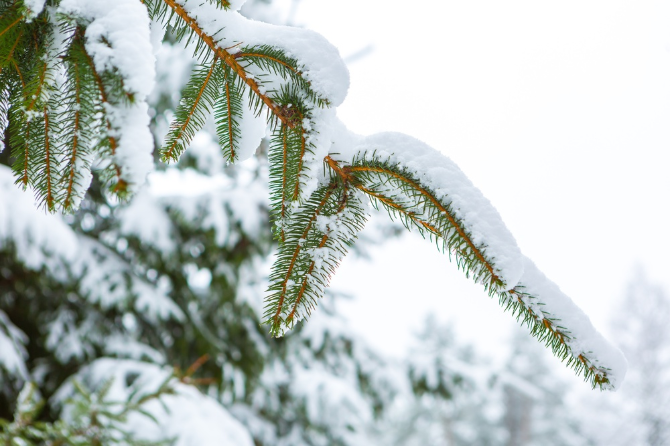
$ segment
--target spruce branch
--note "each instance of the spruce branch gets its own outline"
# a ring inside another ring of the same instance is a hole
[[[530,329],[531,334],[547,347],[579,375],[580,374],[595,387],[606,388],[611,385],[609,377],[611,370],[597,365],[572,342],[577,341],[568,328],[562,326],[560,319],[544,311],[540,299],[526,291],[523,281],[512,289],[508,289],[495,271],[495,261],[487,258],[486,246],[477,246],[451,208],[450,203],[439,200],[434,192],[402,166],[380,159],[374,155],[363,154],[353,160],[352,165],[342,165],[330,156],[326,157],[326,163],[343,181],[367,195],[375,205],[385,208],[392,217],[399,217],[407,229],[416,228],[422,235],[426,232],[438,242],[438,247],[455,257],[457,266],[484,286],[490,296],[497,296],[502,307]]]
[[[90,163],[94,150],[94,141],[101,132],[102,121],[96,117],[102,110],[95,76],[90,67],[81,40],[81,33],[75,33],[73,41],[64,57],[67,76],[58,101],[62,106],[62,112],[58,117],[62,132],[60,152],[65,159],[65,164],[62,169],[62,181],[66,185],[60,200],[64,211],[72,211],[77,207],[85,192],[86,182],[85,176],[90,174]]]
[[[292,128],[293,124],[283,114],[281,110],[272,100],[268,95],[262,93],[256,80],[248,76],[245,70],[232,54],[217,45],[214,40],[213,37],[204,32],[195,19],[190,16],[184,8],[173,0],[163,0],[164,3],[199,37],[201,42],[205,45],[221,59],[227,66],[231,68],[242,81],[248,86],[258,99],[264,103],[276,118],[286,125]]]
[[[476,246],[472,239],[456,216],[449,203],[444,203],[437,199],[435,194],[426,187],[421,185],[420,181],[400,166],[387,163],[373,156],[369,158],[362,156],[343,169],[347,174],[356,178],[355,187],[366,193],[372,192],[371,198],[378,196],[386,197],[381,202],[392,215],[400,216],[405,222],[412,223],[422,232],[430,228],[431,233],[439,236],[443,241],[443,249],[456,256],[457,265],[464,270],[467,276],[472,274],[477,282],[483,283],[486,289],[492,292],[496,289],[504,289],[504,284],[496,272],[492,262],[485,257],[485,246]],[[386,203],[395,203],[391,207]]]
[[[271,198],[271,217],[274,225],[275,236],[281,244],[285,240],[284,229],[289,223],[291,211],[291,193],[296,186],[298,179],[302,141],[301,134],[285,125],[280,125],[273,133],[268,156],[270,163],[270,181],[269,186]]]
[[[111,160],[110,165],[113,173],[107,176],[112,176],[114,180],[112,191],[120,197],[126,196],[129,184],[122,178],[122,171],[120,166],[113,161],[116,155],[118,146],[117,138],[112,135],[113,131],[112,123],[107,115],[104,111],[105,109],[104,104],[110,104],[110,96],[106,88],[102,75],[97,71],[93,60],[84,47],[83,38],[85,30],[82,28],[77,28],[77,38],[73,41],[73,45],[80,45],[82,49],[85,60],[93,76],[99,95],[101,103],[103,104],[102,111],[106,128],[105,137],[101,138],[98,149],[102,152],[109,152]],[[108,77],[114,77],[117,85],[123,82],[111,73]]]
[[[235,78],[229,67],[224,68],[224,77],[219,98],[216,102],[214,109],[214,114],[219,140],[219,144],[222,149],[224,158],[229,162],[234,163],[237,159],[237,154],[236,149],[242,136],[241,132],[240,123],[242,119],[243,107],[242,100],[243,90],[240,84]]]
[[[362,228],[366,219],[365,210],[358,196],[344,183],[336,177],[329,184],[316,190],[308,200],[291,215],[291,226],[286,228],[284,243],[280,245],[277,258],[272,268],[264,316],[266,324],[270,325],[270,331],[273,336],[281,336],[286,328],[290,328],[299,320],[308,316],[316,305],[317,299],[321,297],[342,257],[346,254],[356,235]]]
[[[208,64],[203,64],[195,69],[190,80],[182,92],[181,101],[177,109],[163,148],[160,153],[164,161],[177,160],[189,144],[197,131],[204,125],[208,112],[213,109],[218,95],[219,87],[225,78],[216,54]]]

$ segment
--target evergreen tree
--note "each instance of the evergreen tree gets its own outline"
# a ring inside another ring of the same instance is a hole
[[[499,374],[498,383],[502,392],[502,398],[504,410],[502,421],[506,439],[504,445],[509,446],[537,446],[541,445],[574,446],[588,445],[593,443],[579,425],[578,419],[564,399],[569,387],[553,373],[544,360],[543,351],[539,350],[537,345],[530,343],[526,334],[516,330],[512,337],[512,349],[504,371]]]
[[[0,2],[0,122],[5,130],[2,161],[13,169],[0,168],[0,289],[0,336],[2,381],[0,416],[6,420],[3,436],[64,442],[55,436],[59,421],[75,428],[65,436],[71,442],[84,431],[83,442],[165,440],[205,443],[200,430],[179,430],[178,408],[206,406],[230,429],[208,437],[217,444],[309,444],[357,444],[367,441],[372,425],[405,384],[384,371],[384,362],[354,339],[331,312],[322,310],[279,341],[266,335],[279,336],[312,313],[340,259],[349,251],[368,216],[369,202],[437,243],[466,272],[531,328],[531,332],[595,386],[612,389],[625,375],[622,361],[571,302],[523,256],[495,210],[452,162],[414,139],[394,133],[362,138],[352,134],[335,117],[334,108],[345,98],[348,74],[334,47],[310,31],[261,24],[238,14],[242,1],[126,0],[102,3],[96,0],[10,0]],[[148,186],[142,186],[153,165],[154,136],[164,141],[158,153],[163,161],[178,162],[153,173]],[[32,191],[40,206],[56,216],[32,208],[32,197],[18,190],[13,183]],[[267,281],[264,266],[271,249],[278,250]],[[266,303],[259,302],[257,288],[266,284]],[[207,398],[186,384],[201,384]],[[44,408],[32,410],[33,401],[44,401]],[[161,428],[147,428],[147,419]]]
[[[547,445],[558,446],[585,446],[593,443],[578,423],[578,419],[564,399],[567,387],[544,363],[541,349],[520,331],[514,332],[511,351],[503,369],[482,358],[471,346],[460,345],[449,327],[437,324],[434,318],[428,318],[410,351],[406,365],[411,391],[401,393],[386,411],[383,423],[376,427],[382,431],[383,444],[408,446],[413,445],[457,446],[464,445],[515,446]]]
[[[633,444],[655,446],[668,444],[670,440],[670,330],[667,323],[670,312],[670,295],[658,284],[651,281],[642,268],[638,268],[630,280],[618,309],[626,317],[614,316],[612,323],[613,332],[630,362],[629,376],[621,391],[600,402],[594,409],[602,413],[607,425],[597,433],[602,444],[618,445]]]

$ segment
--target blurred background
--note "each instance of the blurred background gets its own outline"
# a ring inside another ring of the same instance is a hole
[[[322,33],[339,48],[351,71],[351,91],[337,114],[357,134],[399,130],[422,140],[454,160],[499,211],[524,252],[588,314],[599,329],[624,350],[629,360],[630,374],[617,400],[589,390],[543,350],[553,374],[566,380],[586,418],[602,418],[603,409],[594,410],[590,403],[629,414],[612,425],[596,423],[605,435],[601,444],[669,444],[670,438],[653,436],[651,425],[670,425],[670,402],[667,391],[670,343],[664,321],[668,315],[670,250],[668,193],[670,189],[670,81],[670,3],[661,1],[459,2],[344,1],[336,4],[311,0],[289,2],[289,20]],[[517,323],[456,270],[433,246],[414,235],[405,235],[371,249],[370,259],[346,258],[333,284],[357,296],[342,307],[348,318],[377,348],[389,354],[404,353],[412,333],[421,330],[429,313],[499,365],[513,348]],[[625,437],[621,433],[650,429],[646,437]],[[648,370],[642,357],[658,365]],[[646,419],[647,427],[637,425],[639,419]]]

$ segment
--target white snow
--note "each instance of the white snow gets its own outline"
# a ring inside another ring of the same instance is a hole
[[[201,393],[194,387],[172,379],[170,384],[175,393],[162,396],[159,401],[155,399],[142,405],[142,409],[155,418],[157,423],[147,416],[137,412],[130,413],[123,427],[133,434],[134,438],[150,441],[157,441],[174,438],[176,446],[253,446],[254,442],[244,426],[238,421],[217,401]],[[100,358],[76,374],[74,379],[80,379],[93,389],[99,388],[106,380],[113,378],[111,388],[105,400],[120,402],[111,410],[121,411],[124,401],[128,400],[134,391],[139,390],[134,399],[157,390],[162,383],[172,375],[172,369],[145,362],[107,358]],[[61,402],[68,398],[76,395],[73,385],[68,381],[58,391],[53,400]],[[76,415],[67,410],[73,406],[67,406],[63,417],[66,421]]]
[[[515,287],[524,271],[523,258],[514,238],[506,227],[497,211],[493,206],[454,163],[448,158],[419,140],[400,133],[382,133],[356,139],[353,135],[348,137],[349,149],[341,143],[335,145],[334,149],[352,158],[364,154],[386,160],[392,165],[400,165],[409,171],[421,184],[434,192],[438,200],[451,206],[456,217],[461,220],[463,227],[470,235],[473,242],[492,264],[497,274],[503,281],[507,290]]]
[[[14,246],[18,259],[25,263],[27,267],[37,270],[48,262],[55,268],[58,261],[52,257],[59,257],[68,261],[74,261],[77,251],[77,242],[75,234],[70,229],[58,216],[48,214],[35,208],[34,201],[30,194],[21,190],[14,183],[13,174],[8,167],[0,165],[0,248],[10,241]],[[52,256],[45,256],[45,252]]]
[[[572,355],[576,358],[581,354],[589,360],[601,373],[606,372],[611,384],[605,386],[611,390],[616,390],[623,381],[627,370],[627,362],[622,352],[603,337],[595,328],[586,314],[566,295],[562,292],[558,286],[547,278],[535,265],[530,259],[524,257],[525,270],[520,282],[521,289],[526,292],[536,297],[545,315],[557,319],[557,324],[567,328],[568,334],[573,338],[565,341],[571,349]]]
[[[153,168],[153,140],[148,126],[150,121],[146,99],[153,89],[155,81],[155,60],[148,14],[144,5],[136,0],[116,0],[112,2],[93,0],[63,0],[58,7],[58,12],[83,19],[88,22],[85,35],[86,39],[86,49],[93,59],[96,69],[100,73],[117,69],[123,79],[125,92],[134,96],[133,103],[106,104],[106,112],[112,127],[111,136],[117,139],[118,145],[113,161],[121,167],[121,178],[128,182],[133,191],[145,181],[146,176]]]
[[[252,237],[260,236],[263,226],[262,222],[268,219],[264,210],[268,204],[267,189],[254,178],[253,173],[241,168],[238,173],[238,178],[235,182],[228,176],[221,173],[209,176],[200,173],[192,169],[168,169],[163,172],[155,172],[149,177],[150,191],[153,195],[185,215],[188,219],[197,221],[200,211],[204,216],[200,225],[204,229],[213,229],[216,233],[216,241],[221,246],[232,246],[236,243],[235,232],[230,230],[230,224],[239,224],[244,232]]]
[[[336,48],[322,36],[315,32],[305,29],[267,24],[245,18],[236,11],[225,11],[208,2],[178,0],[191,17],[195,18],[202,29],[215,39],[220,48],[231,47],[241,42],[244,46],[269,45],[283,49],[287,55],[298,60],[305,68],[302,72],[303,77],[310,82],[311,88],[318,94],[328,99],[333,107],[340,105],[346,96],[349,85],[349,73]],[[242,2],[236,2],[240,7]]]
[[[129,204],[119,210],[118,217],[121,223],[120,230],[121,234],[126,235],[132,235],[138,237],[142,242],[154,247],[165,254],[174,251],[175,247],[174,238],[172,234],[173,228],[171,221],[164,208],[158,205],[156,201],[149,193],[146,187],[143,187],[135,196]]]
[[[264,114],[257,116],[243,103],[242,110],[242,119],[239,120],[240,130],[240,138],[236,150],[237,162],[245,161],[254,155],[266,133],[267,126]]]
[[[41,13],[45,6],[46,0],[24,0],[24,5],[29,9],[29,13],[27,17],[29,21],[36,17]]]
[[[27,368],[25,362],[28,356],[25,346],[28,342],[28,338],[23,332],[13,325],[5,313],[0,310],[0,378],[4,379],[3,368],[11,376],[15,376],[26,379],[28,375]]]

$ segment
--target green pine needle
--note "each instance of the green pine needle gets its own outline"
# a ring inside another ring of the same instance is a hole
[[[206,63],[196,67],[188,83],[182,92],[182,98],[161,151],[161,155],[164,161],[177,161],[183,152],[187,148],[195,134],[204,124],[209,113],[214,108],[218,95],[220,86],[224,81],[224,71],[218,58],[215,56]]]
[[[358,193],[336,178],[329,185],[318,188],[301,207],[292,213],[290,224],[286,226],[284,243],[280,245],[278,255],[271,272],[269,294],[266,298],[264,323],[270,325],[270,331],[273,336],[282,336],[285,329],[291,329],[296,322],[309,316],[316,305],[318,298],[322,297],[332,275],[365,223],[367,216]]]
[[[243,85],[230,69],[226,68],[224,71],[224,80],[220,88],[219,97],[214,107],[214,115],[219,142],[225,160],[232,163],[238,159],[237,150],[241,136],[240,123],[242,119],[243,107]]]

